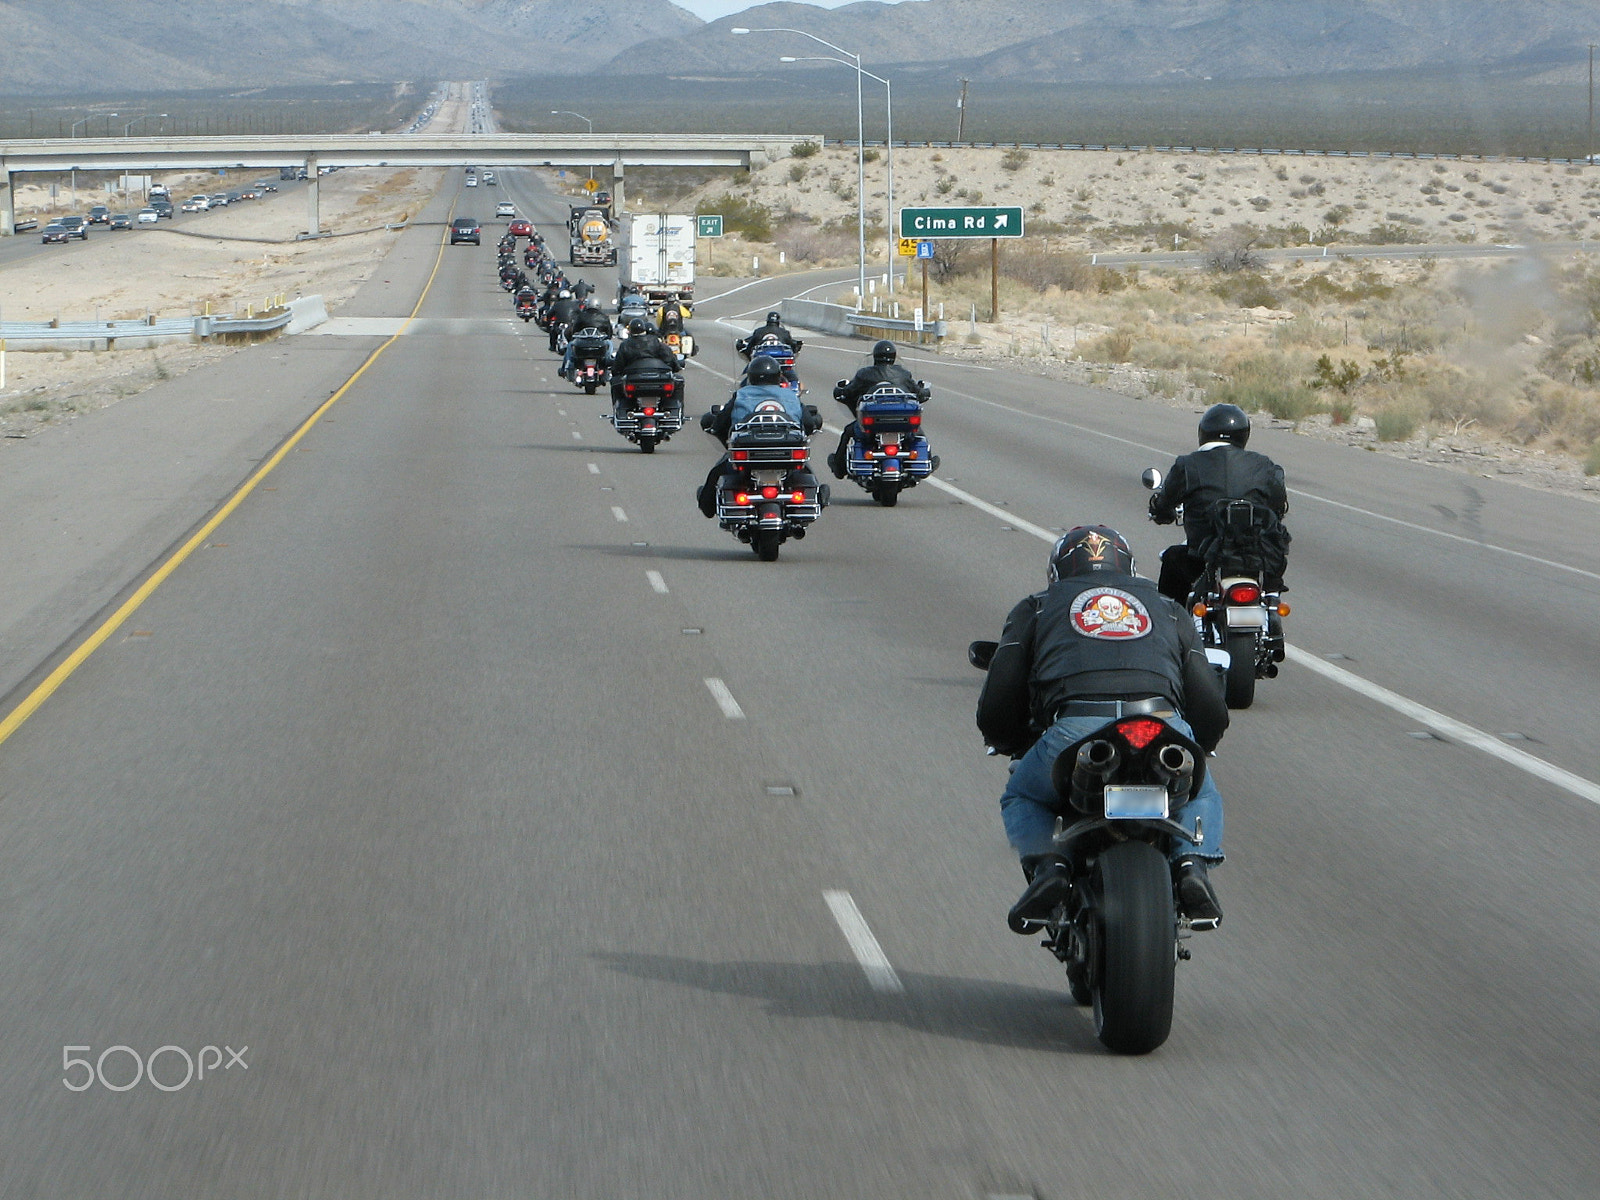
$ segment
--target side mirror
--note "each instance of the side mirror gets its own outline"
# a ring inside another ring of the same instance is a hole
[[[1154,490],[1160,487],[1163,479],[1162,473],[1157,468],[1148,468],[1141,474],[1141,481],[1144,487]]]
[[[973,641],[968,648],[968,660],[977,669],[987,671],[999,646],[996,641]]]

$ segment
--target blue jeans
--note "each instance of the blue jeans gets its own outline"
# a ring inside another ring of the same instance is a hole
[[[1016,764],[1000,800],[1003,821],[1010,844],[1023,859],[1052,852],[1056,813],[1052,807],[1056,795],[1051,776],[1054,761],[1064,749],[1108,724],[1108,718],[1091,716],[1068,716],[1057,720]],[[1223,811],[1221,795],[1208,769],[1198,795],[1173,811],[1172,818],[1193,834],[1197,821],[1202,822],[1203,845],[1176,842],[1172,855],[1174,859],[1192,854],[1213,865],[1223,860]],[[1165,722],[1192,739],[1192,729],[1178,716]]]

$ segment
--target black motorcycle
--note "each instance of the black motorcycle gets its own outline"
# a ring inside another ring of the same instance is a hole
[[[1282,562],[1274,572],[1269,558],[1281,551],[1275,540],[1282,530],[1276,514],[1264,506],[1242,499],[1214,503],[1205,523],[1212,532],[1191,550],[1206,563],[1188,598],[1188,606],[1197,622],[1208,655],[1222,673],[1226,703],[1231,710],[1251,707],[1257,680],[1275,678],[1285,656],[1282,618],[1291,612],[1287,602],[1264,589],[1264,581],[1281,573]],[[1153,490],[1160,488],[1162,474],[1152,467],[1143,473],[1142,482]]]
[[[1046,934],[1042,945],[1063,962],[1074,1001],[1092,1006],[1097,1037],[1117,1053],[1144,1054],[1160,1046],[1171,1032],[1176,962],[1192,957],[1185,943],[1192,932],[1217,927],[1214,919],[1191,919],[1178,904],[1170,853],[1194,844],[1170,813],[1197,794],[1205,774],[1205,751],[1166,722],[1148,714],[1119,717],[1065,749],[1053,763],[1052,780],[1059,802],[1054,849],[1070,866],[1070,888],[1064,900],[1042,921],[1022,921],[1016,932]],[[974,666],[987,670],[998,643],[974,641],[967,652]]]
[[[609,418],[619,433],[639,446],[643,453],[652,454],[658,444],[669,439],[683,425],[683,376],[664,367],[653,369],[635,367],[622,377],[614,377],[611,382],[613,411]]]
[[[572,353],[571,366],[568,371],[568,379],[574,386],[582,388],[586,394],[593,395],[599,387],[608,383],[607,363],[611,340],[604,335],[580,332],[572,338]]]

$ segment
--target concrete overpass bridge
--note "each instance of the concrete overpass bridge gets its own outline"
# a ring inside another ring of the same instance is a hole
[[[319,233],[317,170],[327,167],[578,167],[609,166],[615,175],[614,208],[621,211],[626,166],[714,166],[751,168],[785,156],[797,141],[823,142],[818,134],[681,135],[677,134],[374,134],[45,139],[0,142],[0,236],[11,236],[15,222],[14,177],[26,172],[103,171],[144,172],[163,169],[306,168],[308,186],[308,233]]]

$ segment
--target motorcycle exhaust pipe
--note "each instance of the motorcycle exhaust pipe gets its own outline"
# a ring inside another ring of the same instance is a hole
[[[1087,743],[1079,749],[1073,769],[1071,780],[1071,790],[1074,797],[1089,797],[1103,789],[1105,780],[1113,773],[1120,759],[1120,753],[1113,743],[1103,739]]]
[[[1186,747],[1173,743],[1169,743],[1158,750],[1155,760],[1155,766],[1162,775],[1170,790],[1174,784],[1186,783],[1193,775],[1196,764],[1194,756]]]

